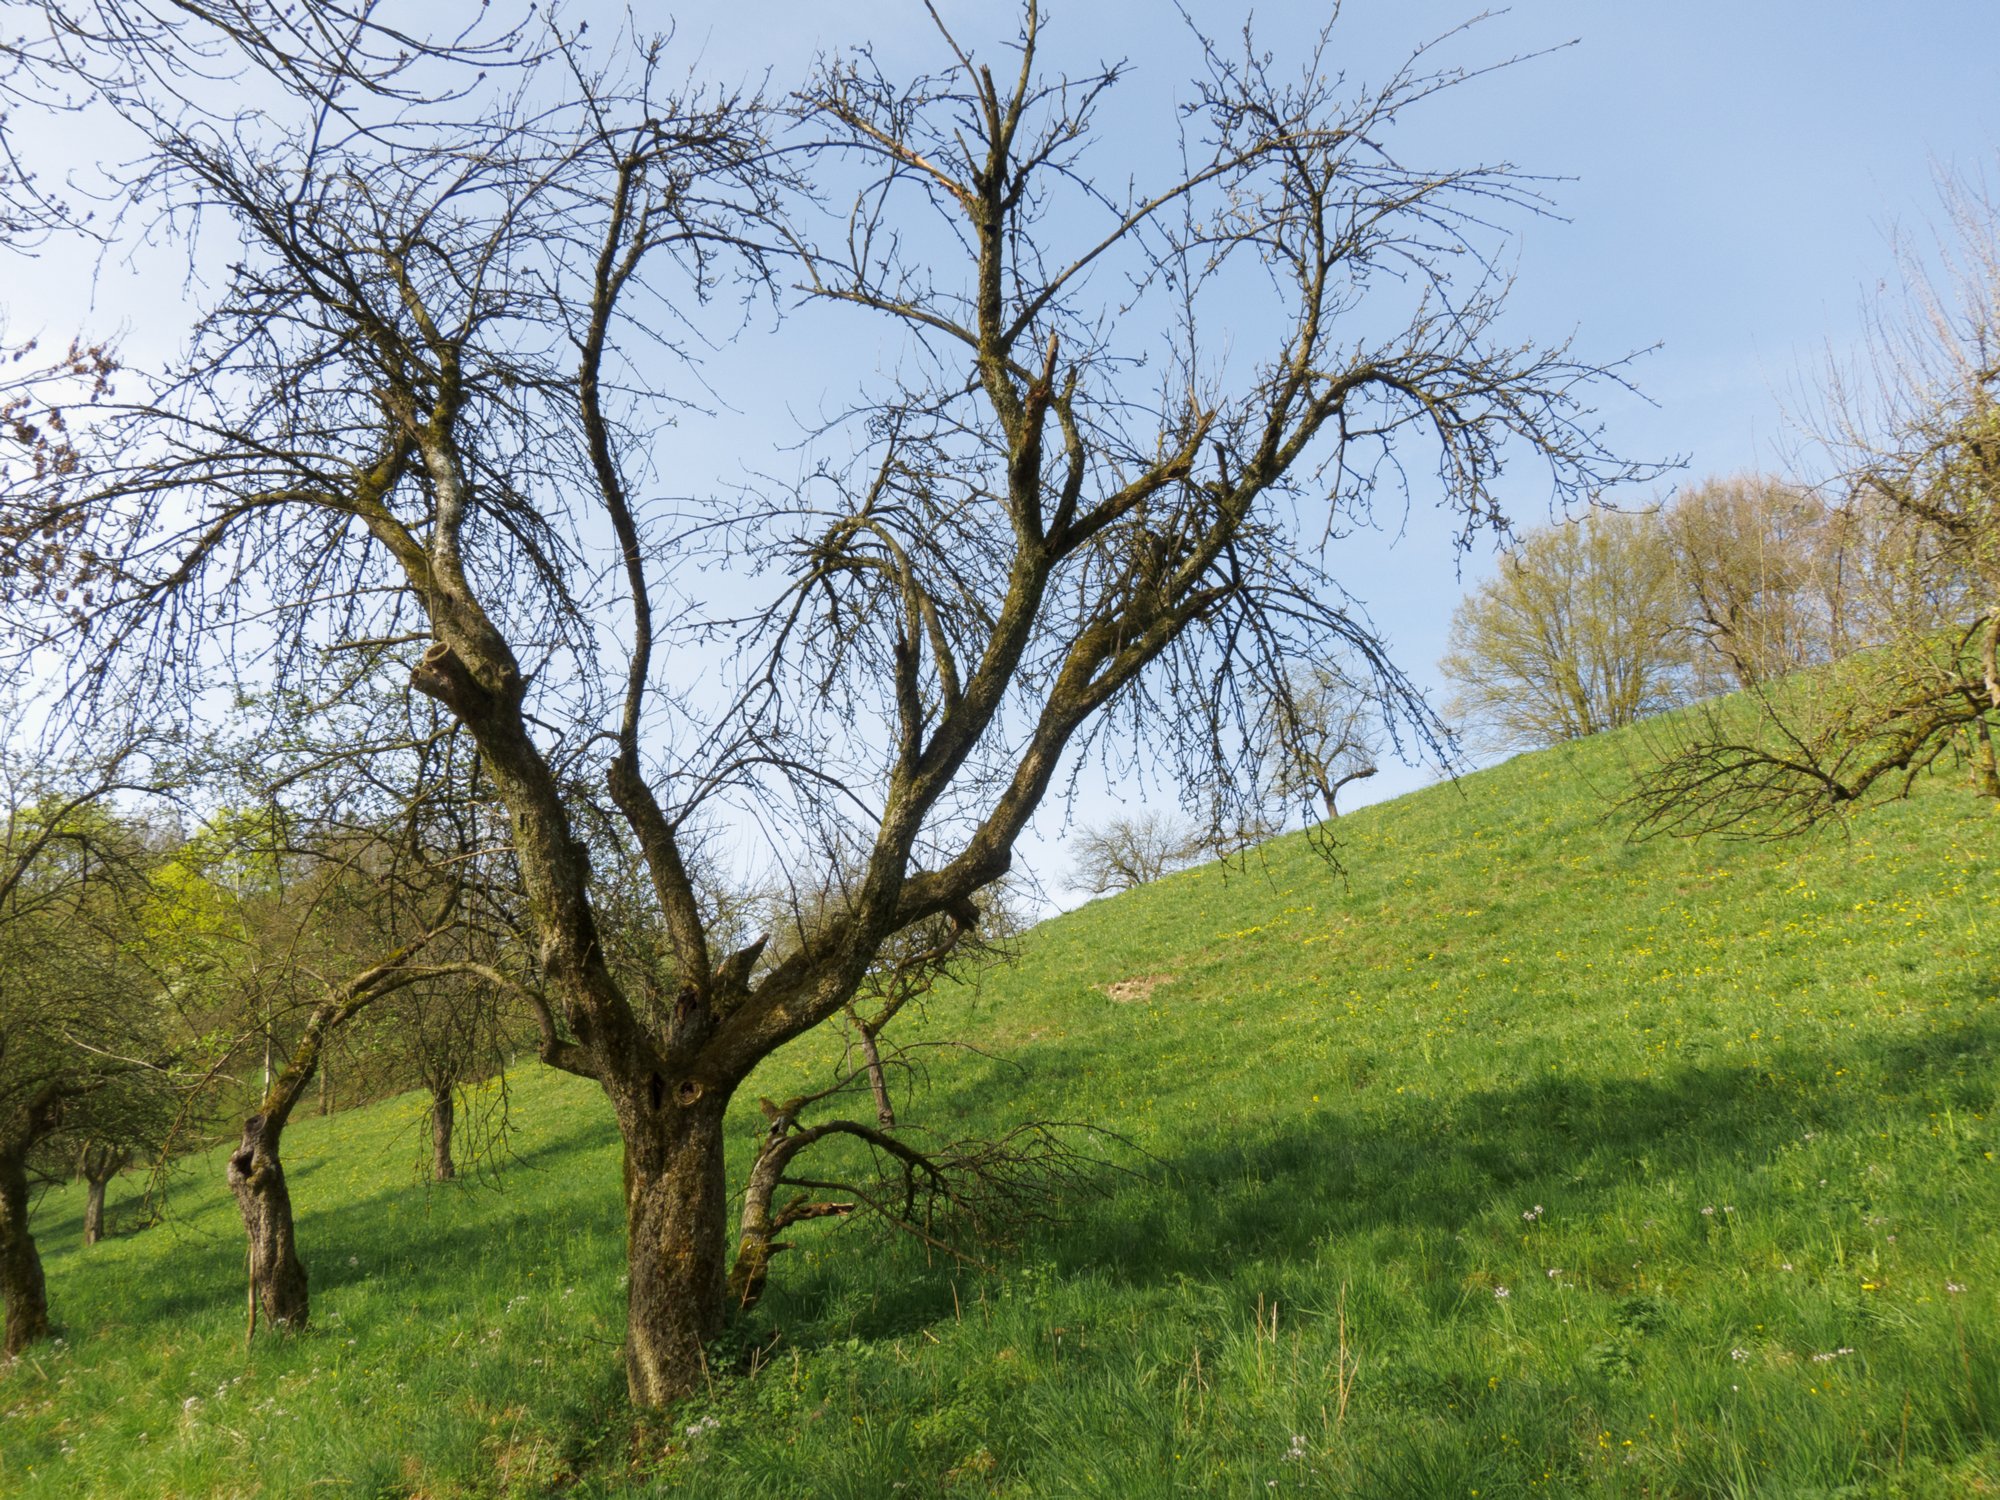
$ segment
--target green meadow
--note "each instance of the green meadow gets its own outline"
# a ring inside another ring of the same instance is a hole
[[[35,1217],[62,1335],[0,1379],[0,1493],[9,1496],[904,1496],[1968,1496],[2000,1490],[1999,898],[1991,811],[1951,775],[1807,843],[1633,842],[1613,803],[1639,741],[1613,737],[1534,755],[1340,819],[1337,869],[1295,836],[1237,868],[1203,867],[1049,921],[1026,936],[1016,962],[936,1001],[911,1035],[970,1040],[980,1051],[934,1053],[907,1117],[944,1132],[996,1132],[1023,1118],[1097,1122],[1125,1135],[1101,1192],[981,1266],[956,1265],[866,1222],[801,1226],[750,1323],[716,1354],[708,1393],[644,1428],[623,1404],[620,1163],[607,1108],[589,1085],[523,1064],[508,1078],[511,1151],[497,1175],[445,1188],[423,1182],[422,1110],[414,1097],[295,1124],[285,1145],[316,1321],[302,1336],[244,1338],[243,1240],[215,1153],[184,1162],[163,1225],[82,1248],[80,1191],[45,1196]],[[832,1054],[821,1041],[781,1054],[743,1096],[738,1176],[764,1124],[753,1103],[825,1077]],[[115,1184],[111,1212],[129,1223],[140,1183]]]

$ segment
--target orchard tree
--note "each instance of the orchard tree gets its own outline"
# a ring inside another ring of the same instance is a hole
[[[283,1026],[289,1043],[266,1061],[265,1085],[242,1125],[238,1147],[227,1158],[225,1174],[248,1236],[253,1325],[258,1309],[277,1327],[302,1328],[309,1315],[308,1279],[296,1245],[292,1204],[281,1158],[282,1135],[318,1070],[329,1040],[368,1008],[428,975],[419,964],[456,923],[457,889],[420,877],[412,880],[396,856],[403,851],[371,841],[309,852],[313,869],[286,868],[264,899],[284,911],[265,925],[240,981],[250,988],[266,1048]]]
[[[259,1312],[275,1327],[299,1329],[310,1317],[308,1276],[298,1248],[282,1152],[283,1135],[335,1042],[414,987],[465,984],[491,953],[473,934],[481,899],[478,803],[465,781],[470,756],[462,732],[424,699],[383,700],[369,676],[344,665],[336,674],[342,690],[301,718],[297,701],[279,700],[242,764],[211,766],[219,790],[245,775],[264,792],[261,807],[221,813],[177,854],[170,879],[157,883],[156,922],[164,962],[177,961],[172,985],[188,1031],[212,1039],[206,1070],[213,1094],[233,1076],[263,1066],[261,1087],[225,1092],[227,1102],[248,1107],[224,1171],[248,1236],[253,1326]],[[421,1051],[440,1045],[441,1015],[418,1002],[428,1033],[405,1038]],[[419,1022],[407,1010],[383,1018],[414,1033]],[[381,737],[367,738],[364,719]]]
[[[1273,793],[1293,803],[1304,800],[1317,804],[1325,820],[1338,818],[1337,795],[1348,785],[1376,776],[1390,727],[1370,691],[1378,676],[1373,670],[1360,678],[1344,663],[1337,669],[1324,666],[1285,682],[1286,692],[1273,694],[1267,710],[1265,751]]]
[[[991,56],[934,21],[935,72],[894,79],[864,51],[825,63],[781,119],[755,97],[667,85],[658,46],[593,62],[568,37],[503,80],[461,77],[449,103],[384,110],[379,128],[323,130],[310,94],[219,131],[164,110],[132,110],[154,167],[135,194],[168,209],[160,233],[201,223],[234,241],[182,363],[99,437],[85,481],[41,497],[70,551],[114,558],[118,591],[92,614],[77,658],[105,680],[168,680],[195,638],[242,641],[269,673],[342,644],[392,654],[471,737],[510,826],[540,990],[523,987],[546,1062],[599,1083],[624,1142],[629,1278],[626,1374],[634,1402],[654,1406],[695,1390],[728,1304],[724,1113],[747,1075],[779,1046],[845,1014],[899,934],[968,930],[1068,758],[1098,735],[1136,732],[1205,799],[1263,799],[1253,724],[1271,680],[1376,641],[1334,582],[1335,537],[1406,477],[1464,537],[1497,520],[1503,465],[1537,464],[1560,505],[1646,473],[1606,451],[1588,404],[1606,366],[1505,332],[1494,222],[1543,208],[1532,182],[1503,163],[1438,165],[1403,143],[1402,118],[1474,77],[1426,47],[1373,87],[1348,91],[1328,34],[1273,58],[1192,38],[1198,75],[1164,132],[1179,150],[1114,160],[1099,114],[1123,69],[1052,70],[1037,2]],[[791,283],[870,354],[802,482],[665,505],[648,496],[649,475],[678,470],[673,341],[687,325],[729,337],[704,308],[733,275]],[[738,938],[691,873],[693,848],[735,819],[764,830],[786,864],[859,874],[780,958]],[[584,825],[603,797],[641,859],[674,979],[654,1001],[609,962]]]

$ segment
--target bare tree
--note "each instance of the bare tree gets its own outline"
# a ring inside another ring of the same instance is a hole
[[[1071,844],[1074,866],[1069,883],[1096,895],[1135,888],[1200,860],[1209,849],[1194,825],[1171,813],[1148,810],[1132,817],[1119,817],[1080,829]]]
[[[1274,794],[1292,803],[1307,797],[1317,803],[1327,821],[1338,817],[1337,797],[1347,785],[1376,776],[1388,736],[1381,707],[1368,693],[1373,674],[1360,681],[1348,668],[1321,667],[1285,684],[1288,692],[1272,695],[1266,716],[1266,752]]]
[[[274,112],[227,135],[152,122],[158,199],[223,219],[240,244],[186,363],[154,399],[102,432],[112,449],[46,503],[117,563],[118,597],[92,617],[93,656],[169,680],[186,632],[254,616],[274,667],[328,639],[406,655],[413,682],[470,733],[509,822],[532,930],[542,1059],[602,1085],[625,1143],[631,1396],[652,1406],[692,1390],[727,1307],[724,1112],[744,1079],[774,1048],[849,1011],[887,943],[912,930],[968,928],[1070,750],[1136,724],[1205,798],[1260,801],[1254,707],[1276,672],[1378,645],[1329,574],[1319,538],[1367,518],[1377,488],[1432,462],[1440,505],[1465,536],[1497,518],[1496,477],[1513,454],[1541,461],[1559,502],[1647,473],[1607,453],[1584,401],[1607,367],[1497,333],[1508,286],[1491,273],[1495,216],[1541,209],[1531,182],[1504,165],[1435,169],[1395,154],[1401,117],[1473,76],[1422,49],[1377,87],[1346,96],[1325,35],[1287,64],[1203,43],[1177,170],[1127,196],[1084,158],[1118,69],[1048,75],[1034,3],[999,69],[939,25],[937,73],[898,83],[862,55],[828,64],[797,101],[805,154],[777,155],[756,99],[665,90],[656,47],[607,77],[567,48],[500,88],[469,83],[452,117],[328,134]],[[647,503],[640,487],[661,466],[662,333],[694,317],[727,266],[775,269],[781,248],[811,296],[907,351],[904,379],[870,390],[817,443],[833,453],[800,487],[727,497],[705,516]],[[793,865],[860,873],[784,958],[726,935],[690,873],[690,847],[736,805]],[[600,786],[641,859],[671,954],[671,1002],[646,1005],[609,962],[583,827]],[[787,172],[811,170],[818,194],[852,201],[828,244]],[[721,549],[766,571],[759,608],[740,577],[701,571]],[[1380,691],[1430,725],[1422,704],[1391,671]],[[696,686],[718,649],[732,664],[724,693]],[[613,539],[608,593],[595,549]]]
[[[187,119],[227,120],[242,113],[243,90],[265,80],[294,97],[314,100],[328,123],[365,124],[355,106],[389,103],[411,106],[438,102],[441,88],[432,71],[437,65],[503,70],[533,52],[524,46],[528,13],[480,5],[455,28],[429,29],[405,18],[409,9],[375,0],[315,0],[309,5],[273,0],[17,0],[0,35],[0,250],[31,254],[61,235],[104,236],[97,212],[118,198],[116,174],[102,163],[66,161],[53,148],[72,132],[51,128],[57,118],[99,125],[120,115],[176,113]]]
[[[485,976],[520,967],[515,930],[491,919],[491,892],[472,884],[460,889],[457,926],[426,949],[422,959],[427,975],[370,1010],[365,1033],[350,1030],[348,1037],[359,1083],[376,1096],[415,1086],[431,1101],[425,1120],[430,1180],[440,1183],[458,1180],[462,1168],[496,1167],[505,1150],[510,1124],[505,1070],[510,1054],[530,1040],[533,1023],[518,1002],[519,978],[497,984]]]

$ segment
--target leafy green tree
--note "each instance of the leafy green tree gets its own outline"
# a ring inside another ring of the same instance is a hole
[[[1532,530],[1502,556],[1497,574],[1474,589],[1455,609],[1441,670],[1454,687],[1446,711],[1494,747],[1530,749],[1629,725],[1684,700],[1689,688],[1687,651],[1681,642],[1684,617],[1673,556],[1654,517],[1591,508],[1579,519]]]
[[[1742,475],[1708,480],[1673,497],[1658,514],[1682,590],[1683,629],[1691,649],[1691,664],[1701,688],[1748,687],[1848,652],[1865,637],[1863,562],[1856,545],[1862,539],[1809,488],[1768,476]]]
[[[150,853],[142,834],[111,805],[118,791],[131,788],[140,753],[130,742],[104,756],[59,762],[10,747],[0,767],[0,1048],[0,1301],[6,1305],[0,1356],[11,1357],[50,1332],[46,1285],[29,1219],[31,1179],[37,1174],[68,1175],[79,1147],[112,1142],[120,1151],[161,1141],[171,1109],[166,1016],[152,975],[134,954],[134,912]]]

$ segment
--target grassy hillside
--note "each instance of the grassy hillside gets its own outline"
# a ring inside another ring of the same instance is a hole
[[[167,1226],[82,1250],[80,1197],[51,1195],[37,1218],[65,1342],[0,1380],[0,1493],[19,1496],[603,1494],[1145,1496],[1972,1495],[2000,1488],[2000,1124],[1994,1116],[2000,951],[1991,818],[1965,791],[1942,782],[1812,845],[1628,844],[1600,795],[1621,779],[1618,740],[1538,755],[1342,819],[1343,878],[1292,839],[1247,873],[1200,869],[1045,924],[1016,966],[935,1007],[929,1024],[996,1054],[945,1058],[914,1115],[988,1131],[1031,1115],[1122,1127],[1156,1162],[986,1274],[947,1266],[858,1226],[800,1231],[751,1334],[769,1353],[673,1418],[664,1460],[633,1443],[616,1357],[622,1309],[617,1150],[603,1104],[584,1084],[526,1069],[511,1081],[519,1157],[494,1188],[427,1189],[413,1100],[299,1125],[287,1139],[318,1326],[243,1350],[242,1245],[216,1159],[193,1164]],[[808,1050],[780,1058],[747,1095],[784,1093],[824,1063]]]

